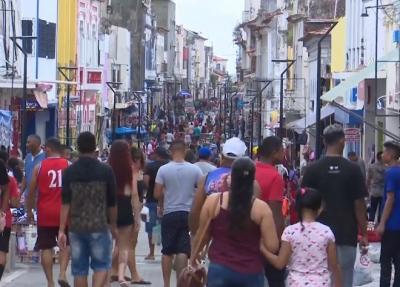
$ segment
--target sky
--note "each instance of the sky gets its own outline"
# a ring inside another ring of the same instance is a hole
[[[244,9],[244,0],[173,0],[176,4],[176,21],[177,25],[182,25],[186,28],[200,33],[204,37],[208,39],[207,44],[214,46],[214,55],[229,59],[228,60],[228,70],[230,74],[235,73],[236,49],[233,43],[233,39],[232,35],[234,27],[241,21],[242,13]]]

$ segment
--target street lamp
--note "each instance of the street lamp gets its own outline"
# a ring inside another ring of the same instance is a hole
[[[228,90],[230,86],[229,77],[225,83],[224,96],[224,110],[223,123],[224,135],[225,141],[227,136],[226,131],[226,119],[227,107],[228,101],[227,103],[228,94]]]
[[[324,34],[318,41],[317,60],[317,84],[316,107],[316,142],[315,151],[316,159],[319,159],[322,151],[321,139],[322,135],[322,130],[320,125],[321,117],[321,109],[322,103],[321,98],[322,94],[321,79],[321,49],[322,43],[338,23],[338,21],[324,20],[312,20],[307,22],[308,24],[327,25],[331,25]]]
[[[261,145],[262,139],[262,95],[264,91],[273,81],[274,80],[267,80],[269,79],[264,80],[260,79],[256,79],[256,82],[265,83],[266,83],[264,87],[260,90],[258,97],[259,108],[259,112],[258,131],[258,144]]]
[[[376,5],[374,6],[369,6],[365,7],[365,11],[361,14],[361,17],[366,18],[364,17],[369,17],[368,10],[369,9],[375,8],[376,13],[375,18],[375,65],[374,70],[375,68],[374,75],[374,87],[375,97],[374,95],[375,100],[375,102],[378,97],[378,46],[378,38],[379,13],[379,9],[383,9],[386,7],[393,6],[393,4],[379,5],[379,0],[376,0]],[[377,115],[376,108],[376,101],[374,104],[375,115]]]
[[[106,84],[113,93],[113,102],[112,121],[112,136],[111,140],[114,141],[116,133],[116,97],[117,91],[122,84],[121,82],[106,82]]]
[[[138,147],[140,148],[141,130],[142,121],[141,117],[142,117],[141,111],[142,103],[142,97],[139,95],[147,93],[144,91],[132,91],[131,93],[133,96],[138,102],[138,124],[137,135]]]
[[[219,132],[221,136],[222,134],[222,84],[220,83],[217,85],[219,86],[218,90],[219,96]]]
[[[67,83],[67,94],[66,113],[66,146],[70,147],[70,98],[71,84]],[[71,82],[74,78],[75,77],[70,78],[70,71],[75,71],[78,69],[75,67],[58,67],[57,69],[67,82]],[[64,72],[68,71],[69,76]]]
[[[24,60],[23,85],[23,95],[21,111],[22,112],[21,129],[21,149],[23,153],[24,157],[26,153],[27,127],[27,113],[26,109],[27,91],[27,58],[28,54],[26,50],[24,49],[23,45],[18,44],[16,40],[35,40],[38,38],[34,36],[20,36],[18,37],[10,37],[10,38],[15,46],[21,51],[24,56]]]
[[[233,99],[236,95],[237,97],[238,91],[237,91],[233,93],[234,94],[230,96],[230,106],[229,123],[229,138],[233,137],[232,136],[233,117]]]
[[[255,101],[257,98],[257,96],[254,96],[253,99],[252,98],[250,102],[251,106],[251,112],[250,110],[251,117],[250,122],[251,120],[250,131],[250,144],[249,142],[250,148],[250,156],[252,160],[253,158],[253,149],[254,145],[253,141],[254,135],[254,105]]]
[[[295,62],[295,60],[285,59],[278,59],[276,60],[272,60],[273,63],[287,63],[287,67],[283,70],[280,76],[280,135],[283,139],[284,119],[284,76],[289,69]]]

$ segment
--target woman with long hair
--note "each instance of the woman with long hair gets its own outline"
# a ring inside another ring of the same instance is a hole
[[[7,162],[8,169],[11,171],[15,179],[17,180],[18,184],[21,184],[22,182],[23,176],[23,172],[21,167],[22,163],[21,162],[18,158],[14,157],[10,157]]]
[[[131,235],[134,231],[138,232],[140,225],[140,215],[141,209],[137,187],[137,180],[134,176],[133,169],[133,164],[130,155],[129,145],[126,141],[120,140],[116,140],[112,144],[108,161],[114,172],[117,186],[117,205],[118,211],[117,220],[118,234],[114,251],[114,259],[118,255],[118,279],[120,286],[127,287],[129,283],[125,281],[125,273],[128,261],[128,257],[132,242]]]
[[[145,164],[145,160],[143,152],[139,148],[135,147],[130,147],[130,153],[132,164],[133,177],[136,183],[138,193],[140,205],[140,210],[142,209],[145,192],[145,188],[143,178],[143,172]],[[152,282],[146,281],[142,278],[138,272],[136,264],[136,257],[135,250],[138,240],[139,230],[135,228],[132,232],[130,236],[130,248],[128,252],[128,266],[132,276],[131,283],[133,284],[148,285]]]
[[[199,229],[194,240],[195,250],[201,250],[210,240],[209,256],[210,262],[207,287],[232,287],[236,286],[247,287],[264,287],[264,260],[260,248],[260,243],[271,252],[275,253],[279,248],[279,244],[271,210],[267,204],[254,196],[255,164],[248,158],[239,158],[233,164],[230,179],[227,180],[230,185],[229,192],[219,193],[208,196],[201,212]],[[192,252],[190,264],[195,266],[199,255]]]

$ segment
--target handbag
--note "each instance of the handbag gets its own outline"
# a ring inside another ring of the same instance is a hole
[[[195,267],[189,265],[183,269],[179,277],[177,287],[205,287],[207,282],[207,272],[204,266],[199,265]],[[206,227],[200,236],[195,247],[193,249],[193,253],[197,255],[201,251],[200,249],[203,241],[209,228],[212,218],[207,221]],[[221,200],[216,200],[213,214],[215,215],[218,207],[218,203]],[[220,197],[221,197],[223,193],[220,193]]]

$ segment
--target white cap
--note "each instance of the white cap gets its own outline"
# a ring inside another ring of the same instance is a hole
[[[222,150],[222,153],[225,157],[232,158],[232,159],[241,157],[245,156],[245,155],[247,148],[244,142],[238,138],[234,137],[229,139],[224,143]]]

